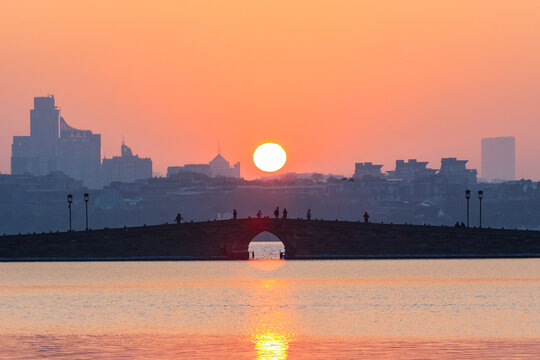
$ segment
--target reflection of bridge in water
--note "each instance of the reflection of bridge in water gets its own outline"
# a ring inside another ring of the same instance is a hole
[[[253,238],[264,231],[274,234],[283,242],[288,259],[403,258],[463,258],[486,257],[540,257],[540,232],[536,231],[465,228],[430,226],[381,224],[337,221],[265,219],[246,219],[149,226],[72,232],[1,236],[0,241],[0,261],[89,260],[172,260],[195,259],[247,259],[249,245]]]

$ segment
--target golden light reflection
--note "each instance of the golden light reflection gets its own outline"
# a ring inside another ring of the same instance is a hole
[[[279,360],[286,359],[287,355],[288,345],[290,341],[289,337],[283,334],[268,332],[270,333],[258,334],[252,334],[252,341],[254,342],[257,353],[257,359],[262,360]]]
[[[294,315],[288,306],[284,306],[292,303],[287,281],[271,279],[265,279],[260,282],[258,287],[254,287],[256,303],[252,304],[256,312],[253,317],[253,321],[251,325],[251,340],[254,344],[257,355],[257,359],[262,360],[276,359],[277,360],[287,359],[289,347],[294,338]]]

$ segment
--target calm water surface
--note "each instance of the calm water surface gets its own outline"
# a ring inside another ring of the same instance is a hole
[[[245,359],[428,359],[433,358],[538,359],[540,354],[540,260],[402,260],[356,261],[290,261],[266,260],[219,262],[154,262],[0,263],[0,359],[129,359],[140,358],[175,359],[179,358],[208,359],[224,358]]]

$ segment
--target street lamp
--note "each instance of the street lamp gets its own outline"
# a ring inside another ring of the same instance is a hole
[[[68,194],[67,197],[68,206],[69,210],[69,230],[71,233],[72,229],[72,214],[71,210],[72,198],[72,194]]]
[[[483,191],[481,190],[479,191],[478,192],[478,198],[480,203],[479,212],[479,228],[482,228],[482,207]]]
[[[88,205],[89,195],[88,193],[84,193],[84,198],[86,209],[86,231],[88,231]]]
[[[469,228],[469,202],[471,195],[471,191],[467,189],[465,192],[465,196],[467,201],[467,215],[466,220],[467,218],[467,228]]]

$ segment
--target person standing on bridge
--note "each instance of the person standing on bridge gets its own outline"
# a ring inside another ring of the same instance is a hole
[[[180,213],[178,213],[175,219],[175,222],[178,224],[180,224],[183,219],[183,218]]]
[[[258,219],[259,217],[259,220],[262,216],[262,211],[259,209],[256,215]]]
[[[276,207],[275,211],[274,212],[274,213],[276,220],[279,216],[280,210],[279,212],[279,207]]]
[[[363,216],[364,218],[364,223],[368,223],[369,221],[369,214],[366,212],[368,211],[366,211]]]
[[[307,220],[311,220],[311,211],[312,210],[308,209],[307,214],[306,216]]]
[[[283,211],[282,219],[287,219],[288,212],[286,208],[284,208]]]
[[[235,208],[233,211],[233,220],[236,220],[237,218],[237,211]]]

